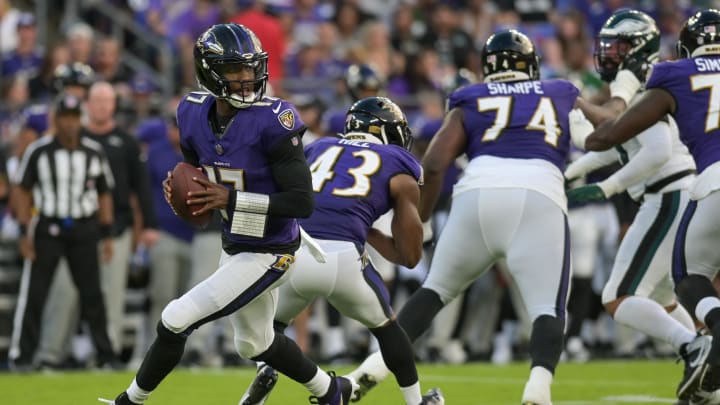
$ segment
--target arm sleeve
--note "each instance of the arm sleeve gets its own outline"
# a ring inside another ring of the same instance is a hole
[[[139,204],[143,219],[143,228],[157,228],[157,224],[153,207],[152,196],[150,188],[150,183],[145,164],[140,158],[140,149],[136,140],[128,137],[127,148],[127,161],[128,165],[130,186],[132,191],[136,194]]]
[[[608,197],[644,180],[660,169],[663,165],[671,156],[671,134],[670,129],[667,123],[661,121],[656,124],[636,137],[641,146],[637,154],[630,159],[623,167],[605,180],[598,185]]]
[[[566,167],[564,174],[565,178],[569,180],[575,179],[583,176],[599,168],[609,165],[618,161],[617,154],[614,150],[610,149],[602,152],[590,152],[586,153]]]
[[[272,175],[280,191],[269,195],[269,203],[268,214],[272,216],[301,218],[310,216],[314,207],[314,196],[312,188],[312,181],[300,138],[301,130],[277,142],[270,150],[270,158]]]

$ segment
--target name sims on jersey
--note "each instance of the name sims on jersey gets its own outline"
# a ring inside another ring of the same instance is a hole
[[[369,148],[370,144],[366,142],[356,140],[342,139],[337,142],[340,144],[361,147],[365,148]]]
[[[516,94],[530,94],[531,92],[537,94],[544,94],[541,83],[538,81],[522,81],[524,82],[508,83],[487,83],[487,87],[490,95],[503,94],[501,95]]]
[[[720,71],[720,59],[715,59],[696,58],[694,61],[699,72],[712,71]]]

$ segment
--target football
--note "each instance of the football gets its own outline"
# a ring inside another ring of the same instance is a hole
[[[171,203],[175,212],[186,221],[197,227],[204,227],[210,222],[212,215],[212,210],[205,213],[199,216],[193,216],[192,212],[200,208],[202,205],[190,205],[186,204],[188,192],[205,190],[205,187],[193,180],[193,177],[201,178],[207,180],[207,175],[202,171],[188,163],[180,162],[174,168],[172,174],[172,179],[170,184],[172,189],[171,198]]]

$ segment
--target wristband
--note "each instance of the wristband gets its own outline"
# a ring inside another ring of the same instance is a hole
[[[28,227],[26,224],[20,224],[18,225],[19,235],[22,237],[27,235]]]
[[[108,224],[100,224],[99,228],[101,239],[105,239],[110,237],[112,233],[112,225]]]
[[[233,213],[230,231],[234,234],[259,238],[264,237],[269,205],[269,195],[245,192],[235,190],[231,195],[229,203],[233,208]]]

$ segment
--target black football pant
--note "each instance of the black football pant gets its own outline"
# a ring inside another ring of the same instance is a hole
[[[69,224],[41,217],[35,230],[34,238],[35,260],[31,263],[26,262],[23,271],[15,319],[21,321],[19,329],[13,330],[13,347],[10,354],[16,365],[28,365],[32,363],[39,340],[42,316],[49,290],[61,257],[66,257],[74,284],[78,290],[80,300],[81,318],[88,322],[92,340],[98,355],[98,362],[102,364],[111,361],[115,358],[107,331],[106,311],[100,285],[99,272],[98,242],[100,238],[98,223],[95,219],[75,220]],[[53,307],[46,310],[53,311]]]

